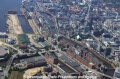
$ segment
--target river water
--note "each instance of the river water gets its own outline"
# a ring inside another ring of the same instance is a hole
[[[0,32],[6,32],[7,31],[6,24],[6,19],[4,15],[6,14],[8,10],[16,9],[18,14],[21,14],[20,9],[20,5],[22,1],[23,0],[0,0]],[[21,19],[23,20],[19,22],[23,22],[21,23],[22,27],[24,33],[33,33],[33,30],[32,29],[24,17],[20,17],[20,21]]]

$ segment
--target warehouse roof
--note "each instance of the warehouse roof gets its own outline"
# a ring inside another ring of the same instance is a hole
[[[58,58],[54,52],[49,52],[47,53],[51,58],[55,59],[59,59]]]
[[[29,43],[30,42],[28,36],[25,34],[20,34],[19,33],[18,38],[21,44],[22,43]]]
[[[42,62],[46,62],[44,58],[45,57],[39,56],[35,57],[33,57],[22,59],[22,61],[29,63],[30,63],[39,62],[37,61]]]
[[[67,64],[76,70],[79,71],[81,71],[81,67],[79,63],[71,59],[65,55],[63,54],[60,55],[62,56],[58,57],[63,61],[65,61],[63,62]]]
[[[43,46],[41,47],[50,46],[50,44],[46,41],[42,42],[38,42]]]

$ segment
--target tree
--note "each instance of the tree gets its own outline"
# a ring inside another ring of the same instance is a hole
[[[4,78],[4,79],[8,79],[6,75]]]
[[[45,50],[49,50],[49,46],[45,46],[45,48],[44,46]]]
[[[54,45],[57,45],[57,41],[56,42],[55,40]]]
[[[115,66],[118,67],[119,67],[119,63],[116,63]]]
[[[4,64],[2,67],[3,68],[5,68]]]
[[[88,71],[88,69],[85,70]]]

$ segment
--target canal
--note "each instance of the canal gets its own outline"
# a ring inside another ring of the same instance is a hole
[[[62,69],[67,73],[75,73],[75,71],[70,68],[63,63],[64,62],[59,61],[60,68]]]
[[[7,60],[3,61],[0,61],[0,67],[4,66],[5,67],[7,63]]]
[[[18,15],[18,18],[20,23],[22,27],[23,32],[26,33],[33,33],[33,31],[31,27],[28,22],[23,15]]]

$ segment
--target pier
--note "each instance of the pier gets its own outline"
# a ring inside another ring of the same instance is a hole
[[[23,32],[22,27],[21,29],[21,25],[18,19],[17,14],[7,14],[7,24],[8,30],[10,33],[17,34],[22,34]]]

